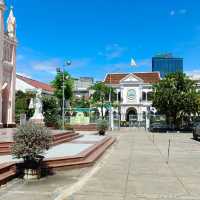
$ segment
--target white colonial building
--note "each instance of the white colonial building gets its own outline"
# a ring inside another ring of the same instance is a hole
[[[6,127],[10,127],[15,126],[15,90],[16,68],[16,42],[17,44],[16,37],[16,22],[15,17],[14,17],[12,8],[11,8],[7,21],[6,32],[4,29],[4,18],[5,4],[4,0],[0,0],[0,127],[4,126]]]
[[[107,74],[104,81],[105,84],[115,89],[117,93],[117,100],[119,104],[119,110],[121,117],[121,121],[130,121],[131,119],[139,121],[143,121],[145,119],[147,111],[155,111],[155,110],[152,106],[151,96],[152,94],[152,84],[157,83],[160,79],[160,74],[157,72],[152,72],[146,73],[133,73],[127,74],[119,73]]]

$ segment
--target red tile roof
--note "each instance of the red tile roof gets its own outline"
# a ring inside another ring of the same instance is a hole
[[[53,93],[53,87],[51,85],[35,80],[19,75],[17,75],[17,78],[36,88],[39,89],[41,89],[48,92]]]
[[[144,83],[155,83],[159,81],[160,80],[160,76],[158,72],[146,72],[144,73],[133,73],[134,75],[138,77],[144,81]],[[104,82],[107,84],[119,84],[120,81],[128,75],[129,74],[119,74],[121,73],[117,74],[118,73],[114,74],[108,74],[106,77]]]

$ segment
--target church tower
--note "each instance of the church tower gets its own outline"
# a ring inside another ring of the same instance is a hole
[[[4,126],[3,125],[2,120],[2,95],[3,89],[2,91],[3,81],[3,61],[2,63],[3,58],[3,54],[4,40],[3,41],[4,35],[4,17],[5,5],[4,0],[0,0],[0,127]]]
[[[16,71],[16,43],[17,45],[16,36],[16,20],[13,13],[13,7],[11,7],[9,15],[7,20],[7,24],[6,31],[4,29],[4,18],[5,4],[4,0],[0,0],[0,127],[4,126],[5,127],[11,127],[15,126],[15,93]]]

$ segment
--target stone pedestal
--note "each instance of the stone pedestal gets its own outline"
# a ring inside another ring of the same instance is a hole
[[[44,120],[42,119],[32,119],[31,117],[30,122],[31,122],[35,124],[44,125],[45,125]]]

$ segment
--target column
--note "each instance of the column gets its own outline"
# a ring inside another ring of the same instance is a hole
[[[8,126],[12,127],[15,126],[15,92],[16,76],[16,60],[15,62],[16,58],[16,47],[14,44],[12,51],[12,63],[13,67],[11,77],[11,82],[9,97],[9,105],[8,122]]]
[[[3,1],[1,1],[0,4],[0,126],[1,128],[3,124],[2,123],[2,93],[3,79],[2,81],[3,77],[3,53],[4,41],[3,37],[4,39],[4,15],[5,5]]]
[[[1,89],[2,85],[0,83],[0,127],[1,129],[3,125],[2,122],[2,100]],[[1,78],[1,73],[0,75],[0,80]]]

